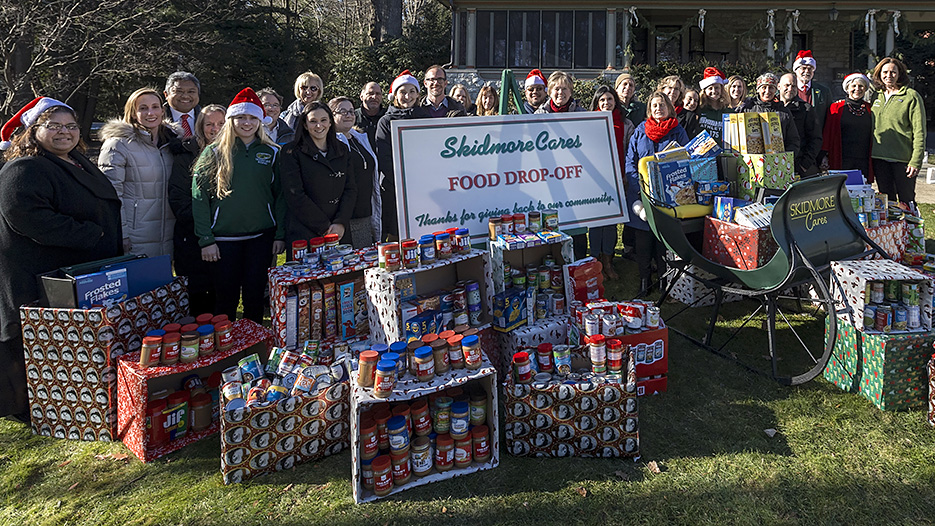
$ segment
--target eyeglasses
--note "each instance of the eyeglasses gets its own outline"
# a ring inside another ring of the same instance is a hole
[[[528,92],[532,92],[545,91],[544,87],[540,85],[536,85],[526,88],[527,93]]]
[[[263,104],[264,108],[272,109],[281,108],[281,105],[278,103],[265,103],[267,104]]]
[[[342,117],[354,114],[354,110],[350,110],[342,109],[343,110],[338,110],[334,111],[334,114]]]
[[[65,125],[58,123],[46,123],[41,126],[47,129],[53,131],[59,131],[63,128],[69,131],[76,131],[79,129],[79,125],[76,123],[70,123]]]
[[[317,86],[300,86],[300,91],[304,91],[307,90],[313,92],[317,92],[321,89]]]
[[[443,82],[447,80],[445,77],[435,77],[431,78],[425,78],[424,81],[425,83],[434,82]]]

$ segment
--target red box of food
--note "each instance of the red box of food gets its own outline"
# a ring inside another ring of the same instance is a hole
[[[636,373],[639,378],[651,377],[668,373],[668,353],[669,349],[668,330],[660,319],[660,328],[652,330],[647,330],[637,333],[616,336],[625,346],[629,346],[633,352],[636,365]]]
[[[769,228],[752,228],[722,221],[708,215],[705,219],[702,253],[705,257],[715,262],[727,266],[747,270],[755,269],[765,264],[776,252],[778,248]]]
[[[654,395],[667,391],[667,375],[658,375],[658,376],[645,378],[638,378],[637,385],[637,396],[643,396]]]
[[[266,357],[272,341],[272,332],[250,320],[242,319],[235,322],[232,329],[235,344],[227,351],[218,351],[187,364],[179,363],[172,366],[140,367],[138,352],[128,354],[118,362],[117,375],[117,396],[118,400],[117,423],[117,436],[142,462],[149,462],[217,432],[221,428],[217,418],[206,429],[196,432],[189,429],[183,436],[158,447],[150,444],[146,410],[152,394],[163,389],[170,391],[182,390],[182,379],[194,373],[203,378],[237,364],[240,358],[255,353]]]

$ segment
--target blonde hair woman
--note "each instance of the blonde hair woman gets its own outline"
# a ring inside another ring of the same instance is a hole
[[[212,266],[216,297],[215,314],[227,314],[232,321],[243,293],[243,317],[262,323],[264,302],[263,294],[271,255],[284,252],[284,221],[286,211],[279,171],[281,148],[269,139],[263,126],[268,119],[259,99],[251,88],[245,88],[234,99],[226,112],[226,122],[215,142],[203,151],[193,168],[192,211],[195,231],[203,260]]]
[[[732,109],[737,110],[744,102],[748,94],[748,89],[743,78],[738,75],[733,75],[727,79],[726,90],[730,100],[729,105]]]
[[[122,202],[121,212],[124,250],[134,254],[144,254],[150,258],[173,253],[173,232],[175,219],[168,202],[168,185],[173,165],[173,155],[168,145],[177,135],[164,120],[163,100],[157,89],[141,88],[132,93],[125,103],[123,119],[110,120],[100,131],[103,142],[97,165],[111,182]]]
[[[292,130],[296,130],[296,124],[305,107],[312,102],[320,100],[323,95],[323,82],[320,76],[310,71],[306,71],[298,76],[294,84],[294,94],[296,98],[280,116],[280,117]]]
[[[547,92],[549,96],[549,100],[542,104],[536,111],[537,114],[548,113],[561,113],[566,112],[589,111],[573,99],[574,78],[570,75],[562,71],[555,71],[549,76],[547,84]]]

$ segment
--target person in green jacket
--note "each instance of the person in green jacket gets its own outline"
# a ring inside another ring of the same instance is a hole
[[[897,58],[885,57],[877,64],[872,75],[872,81],[878,90],[871,109],[874,118],[872,150],[872,159],[874,174],[880,192],[888,195],[890,201],[898,200],[907,205],[914,203],[916,179],[921,167],[925,148],[926,122],[924,103],[919,93],[908,87],[909,79],[907,67]]]
[[[195,231],[203,260],[209,263],[215,284],[216,294],[215,314],[226,314],[233,321],[242,295],[244,317],[262,324],[264,309],[264,291],[271,254],[281,254],[285,249],[285,204],[279,172],[279,147],[267,137],[263,124],[269,123],[261,102],[252,89],[247,87],[236,96],[226,111],[226,122],[216,141],[202,152],[194,167],[192,187],[192,210]]]

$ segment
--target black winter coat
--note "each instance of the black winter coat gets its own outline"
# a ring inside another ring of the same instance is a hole
[[[800,149],[795,161],[796,172],[803,176],[809,176],[818,174],[817,158],[822,149],[823,137],[823,130],[818,125],[817,112],[812,106],[796,96],[792,101],[785,105],[785,109],[790,113],[800,138]]]
[[[71,156],[82,168],[72,165],[49,153],[16,159],[6,164],[0,172],[0,316],[0,340],[8,341],[21,335],[19,307],[40,297],[36,276],[62,267],[117,256],[122,254],[121,203],[112,185],[100,170],[83,155],[72,151]]]
[[[176,219],[173,236],[174,254],[174,264],[177,275],[190,276],[194,274],[209,274],[209,264],[202,260],[201,249],[194,231],[194,222],[192,214],[192,167],[200,152],[196,138],[192,137],[185,139],[174,139],[168,144],[174,160],[167,191],[169,204]]]
[[[345,240],[349,239],[349,223],[357,199],[357,178],[348,147],[336,140],[325,155],[318,151],[309,152],[292,143],[283,148],[280,170],[287,207],[286,236],[287,247],[296,240],[323,236],[331,224],[340,223],[346,228]]]
[[[393,156],[391,132],[391,121],[402,119],[409,119],[430,118],[424,106],[417,105],[411,108],[402,109],[391,105],[379,122],[377,128],[375,145],[379,169],[382,176],[382,185],[381,189],[383,208],[382,217],[383,233],[398,237],[398,214],[396,202],[396,183]]]

